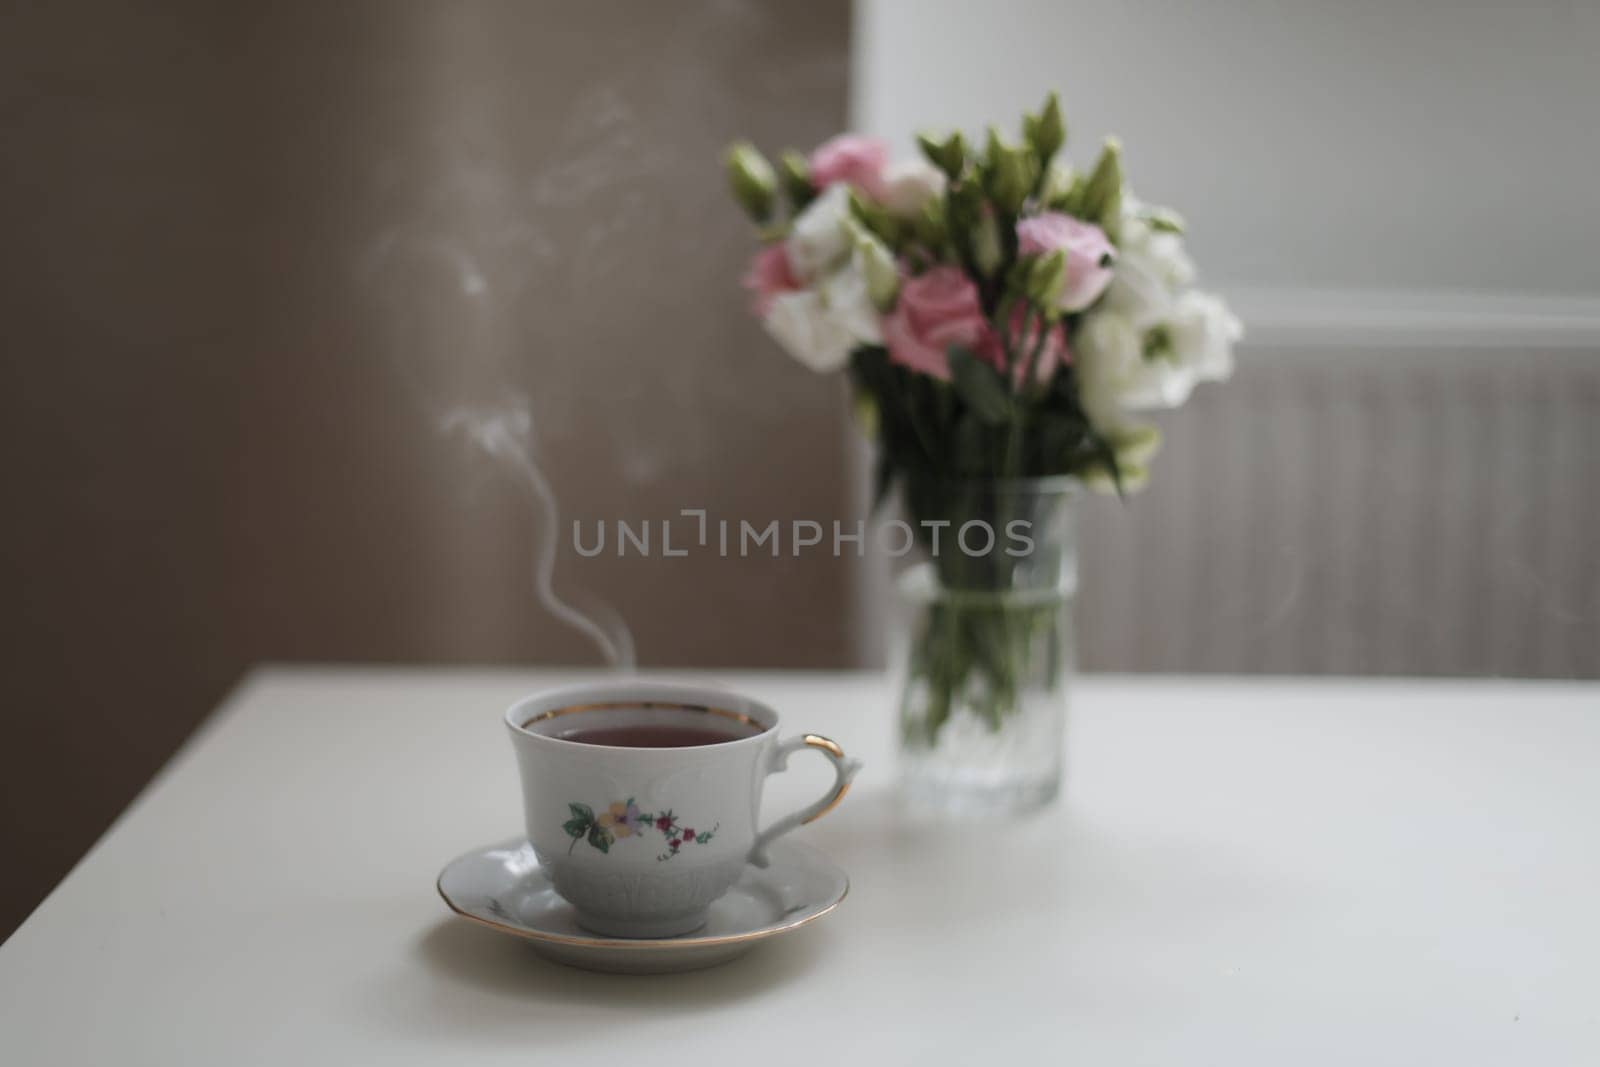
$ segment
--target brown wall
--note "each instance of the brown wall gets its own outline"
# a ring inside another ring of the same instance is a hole
[[[570,517],[667,517],[683,506],[762,518],[843,513],[846,458],[837,383],[813,378],[777,355],[746,316],[734,282],[748,248],[744,227],[724,198],[715,156],[726,139],[745,133],[766,144],[811,144],[844,123],[847,5],[369,3],[36,5],[8,14],[0,42],[0,234],[0,431],[9,492],[4,524],[6,701],[0,707],[0,935],[26,914],[248,665],[263,659],[593,662],[591,646],[553,622],[529,597],[532,514],[523,490],[469,445],[434,428],[447,409],[525,396],[546,468]],[[849,662],[848,575],[830,562],[576,559],[565,531],[561,581],[603,595],[630,620],[645,664],[806,666]],[[465,256],[485,280],[475,295],[439,265]]]

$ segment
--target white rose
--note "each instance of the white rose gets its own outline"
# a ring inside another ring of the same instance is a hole
[[[1113,308],[1102,308],[1084,317],[1077,330],[1072,345],[1083,407],[1097,427],[1103,430],[1121,423],[1124,411],[1177,407],[1187,399],[1198,379],[1194,369],[1171,357],[1170,347],[1158,344],[1166,328],[1162,323],[1143,329],[1129,316]],[[1147,355],[1147,349],[1163,348]]]
[[[946,182],[944,173],[923,159],[913,158],[890,165],[883,173],[883,204],[892,215],[907,219],[916,219],[930,201],[944,194]]]
[[[1166,318],[1172,313],[1176,293],[1194,281],[1195,269],[1179,234],[1155,230],[1132,210],[1125,210],[1121,222],[1121,230],[1113,279],[1105,295],[1106,305],[1122,312],[1141,325],[1150,325]]]
[[[1170,288],[1179,288],[1192,284],[1195,278],[1196,269],[1180,234],[1163,231],[1151,231],[1139,254],[1144,258],[1153,273]],[[1148,224],[1141,224],[1148,230]]]
[[[1168,331],[1173,358],[1182,364],[1193,368],[1200,381],[1221,381],[1230,377],[1234,369],[1233,346],[1242,338],[1243,328],[1239,320],[1216,295],[1188,289],[1177,298]]]
[[[1154,274],[1172,288],[1179,288],[1192,284],[1195,277],[1195,267],[1187,252],[1181,234],[1153,227],[1146,217],[1147,206],[1130,194],[1125,194],[1120,229],[1120,247],[1131,249],[1137,258],[1142,257]]]
[[[819,293],[810,289],[780,294],[773,298],[764,321],[765,329],[791,356],[814,371],[824,373],[838,370],[844,366],[855,343],[849,329],[832,314]]]
[[[1078,325],[1071,344],[1082,406],[1096,427],[1103,428],[1115,425],[1122,417],[1121,384],[1139,359],[1139,332],[1126,315],[1106,307],[1085,316]]]
[[[830,186],[814,199],[795,219],[785,245],[789,263],[802,280],[809,282],[841,261],[852,245],[845,225],[850,216],[848,184],[842,182]]]
[[[882,342],[881,321],[878,310],[871,298],[867,277],[863,267],[863,253],[857,250],[843,266],[823,278],[817,285],[817,291],[830,318],[857,342],[877,344]]]

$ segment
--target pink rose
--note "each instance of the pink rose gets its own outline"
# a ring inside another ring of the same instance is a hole
[[[754,257],[741,281],[744,288],[752,293],[754,311],[760,318],[765,318],[774,298],[783,293],[795,291],[802,288],[800,280],[794,275],[783,244],[775,243],[764,248]]]
[[[1115,256],[1115,249],[1100,228],[1059,212],[1048,212],[1020,220],[1016,226],[1019,254],[1049,254],[1059,249],[1066,251],[1066,277],[1060,304],[1063,310],[1073,312],[1088,308],[1104,292],[1112,278],[1111,263]]]
[[[808,162],[812,183],[819,191],[839,182],[846,182],[866,196],[880,200],[884,192],[883,175],[888,159],[887,145],[879,139],[852,134],[841,134],[825,142],[813,151]]]
[[[904,279],[893,312],[884,320],[883,333],[891,361],[942,380],[950,380],[947,350],[951,345],[961,345],[992,360],[997,343],[984,314],[976,286],[957,266],[938,266],[921,275]]]
[[[1025,307],[1019,306],[1013,310],[1007,332],[1016,362],[1012,369],[1012,385],[1014,389],[1021,389],[1026,361],[1033,359],[1033,380],[1041,384],[1049,381],[1060,367],[1071,362],[1064,327],[1059,323],[1052,324],[1040,345],[1041,324],[1036,316],[1029,316]],[[988,342],[978,354],[1004,373],[1006,363],[1006,351],[992,331]],[[1039,353],[1033,355],[1037,345]]]

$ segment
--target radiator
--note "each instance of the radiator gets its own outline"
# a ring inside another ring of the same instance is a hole
[[[1089,670],[1600,677],[1600,350],[1563,341],[1547,348],[1518,348],[1505,340],[1487,345],[1245,346],[1234,381],[1201,389],[1187,408],[1158,418],[1167,439],[1148,490],[1130,500],[1094,499],[1083,507],[1078,622],[1082,663]]]

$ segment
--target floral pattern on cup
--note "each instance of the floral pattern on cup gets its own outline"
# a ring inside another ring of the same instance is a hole
[[[632,797],[624,802],[614,802],[598,816],[588,804],[568,802],[570,817],[563,825],[564,832],[572,838],[569,854],[579,841],[586,840],[590,846],[607,855],[617,840],[643,835],[645,831],[653,829],[661,834],[666,843],[666,850],[657,856],[657,862],[672,859],[687,844],[704,844],[711,841],[721,822],[714,824],[710,830],[700,830],[684,825],[670,809],[655,813],[642,812]]]

